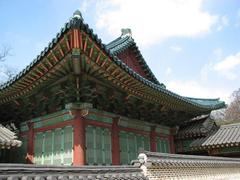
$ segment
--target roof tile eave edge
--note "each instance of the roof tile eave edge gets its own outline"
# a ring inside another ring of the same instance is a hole
[[[93,30],[89,28],[89,25],[84,23],[82,19],[71,18],[67,24],[66,22],[63,28],[61,28],[60,33],[57,33],[57,36],[54,38],[52,40],[44,50],[38,55],[36,59],[35,59],[23,70],[9,81],[0,86],[0,91],[6,88],[21,78],[29,72],[44,56],[48,51],[52,49],[55,44],[58,43],[60,37],[68,30],[72,28],[79,28],[86,31],[87,34],[91,36],[91,37],[112,60],[125,71],[136,79],[142,82],[149,87],[154,89],[167,95],[180,100],[188,104],[194,105],[198,108],[209,111],[210,110],[219,109],[219,106],[204,106],[195,102],[191,101],[188,99],[175,93],[163,88],[159,85],[154,83],[138,74],[130,68],[110,52],[98,37],[97,35],[93,33]]]
[[[52,49],[55,44],[57,44],[60,38],[66,31],[72,27],[72,23],[73,19],[72,19],[68,21],[70,22],[65,23],[64,25],[57,34],[48,44],[48,46],[44,48],[36,58],[31,61],[29,65],[28,65],[21,71],[12,78],[6,82],[0,85],[0,91],[4,90],[4,89],[13,84],[20,79],[26,75],[32,68],[38,64],[45,55]]]

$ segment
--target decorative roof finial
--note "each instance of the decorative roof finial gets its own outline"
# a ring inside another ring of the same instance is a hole
[[[124,28],[122,29],[121,30],[122,33],[121,36],[123,38],[125,37],[128,36],[132,37],[132,33],[130,28]]]
[[[80,11],[78,10],[76,10],[73,14],[73,18],[82,19],[82,16]]]

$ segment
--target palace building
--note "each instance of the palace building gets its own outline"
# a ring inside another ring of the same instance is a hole
[[[73,16],[63,27],[44,50],[22,71],[15,77],[0,87],[0,106],[1,124],[6,125],[12,123],[19,129],[19,138],[22,142],[21,150],[10,151],[15,162],[54,165],[125,165],[137,158],[139,150],[167,153],[175,153],[176,144],[174,138],[179,126],[184,126],[185,121],[204,114],[209,114],[211,111],[225,107],[225,103],[216,99],[204,99],[184,97],[168,90],[165,85],[158,81],[147,64],[132,36],[130,29],[122,29],[122,36],[105,45],[83,19],[80,12],[76,11]],[[206,135],[199,129],[199,138]]]

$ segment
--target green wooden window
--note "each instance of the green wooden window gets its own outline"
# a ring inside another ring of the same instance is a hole
[[[66,165],[71,165],[73,160],[73,128],[70,126],[68,126],[63,129],[63,143],[64,141],[63,148],[63,154],[62,152],[63,158],[63,164]]]
[[[53,135],[52,131],[48,131],[44,133],[44,145],[43,160],[44,158],[43,163],[44,164],[52,164],[52,133]]]
[[[167,138],[157,137],[157,152],[168,153],[170,152],[169,146],[169,142]]]
[[[43,162],[42,163],[43,157],[43,133],[38,133],[35,135],[34,144],[34,163],[37,164],[42,164]]]
[[[73,160],[73,129],[70,125],[66,127],[40,133],[35,134],[34,147],[34,163],[37,164],[48,164],[61,165],[59,164],[66,165],[71,165]]]
[[[62,134],[62,129],[58,128],[59,129],[55,129],[53,136],[53,160],[52,164],[58,165],[63,163],[62,160],[62,136],[63,132]]]
[[[17,147],[15,158],[17,163],[26,163],[27,147],[27,136],[24,136],[19,139],[22,141],[22,145],[18,148]]]
[[[130,132],[121,131],[119,135],[120,137],[120,163],[123,164],[128,164],[132,161],[130,160],[135,160],[137,157],[140,149],[147,150],[149,151],[150,149],[150,140],[149,136],[145,136],[137,134]]]
[[[91,126],[87,126],[86,129],[86,160],[87,164],[94,165],[109,165],[112,163],[111,150],[111,132],[106,128],[95,127]]]

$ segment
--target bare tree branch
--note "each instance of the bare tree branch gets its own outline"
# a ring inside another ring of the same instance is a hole
[[[6,60],[6,57],[10,55],[11,48],[10,47],[6,45],[2,45],[2,47],[0,51],[0,61],[2,62]]]
[[[232,94],[232,98],[233,100],[228,107],[225,114],[225,119],[230,120],[231,120],[239,122],[240,120],[240,87],[239,89],[233,92]]]
[[[0,68],[0,84],[1,84],[9,80],[14,77],[17,71],[15,71],[17,70],[13,68],[9,66],[8,66],[4,63],[3,63],[7,58],[7,57],[11,55],[10,53],[11,49],[10,46],[4,45],[3,44],[0,48],[0,63],[1,61]]]

